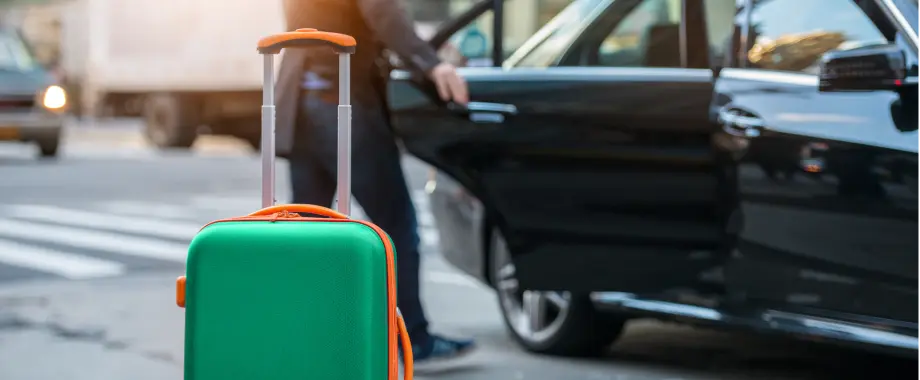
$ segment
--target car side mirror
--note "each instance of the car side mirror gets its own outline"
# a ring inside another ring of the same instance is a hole
[[[827,92],[890,90],[896,90],[903,86],[907,73],[906,60],[903,51],[897,46],[893,44],[872,45],[845,50],[832,51],[824,54],[820,60],[819,77],[819,92]]]

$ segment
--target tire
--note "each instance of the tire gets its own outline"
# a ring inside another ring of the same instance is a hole
[[[514,276],[514,267],[503,238],[499,232],[493,231],[491,241],[491,262],[489,275],[498,295],[499,305],[505,325],[516,342],[526,350],[534,353],[573,357],[588,357],[602,354],[621,335],[627,319],[596,311],[587,294],[571,294],[567,292],[551,292],[517,291]],[[540,313],[553,320],[543,324],[540,330],[525,326],[537,320],[524,310],[532,309],[545,309]]]
[[[194,143],[197,137],[197,127],[196,106],[188,104],[188,100],[174,94],[154,94],[145,99],[142,113],[145,124],[145,136],[148,141],[155,146],[162,149],[169,148],[190,148]]]
[[[40,157],[44,159],[52,159],[57,158],[60,140],[60,138],[56,136],[52,138],[48,138],[41,140],[37,141],[39,152]]]

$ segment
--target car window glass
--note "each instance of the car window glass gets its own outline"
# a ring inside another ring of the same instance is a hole
[[[704,0],[705,21],[709,48],[711,55],[710,63],[722,63],[729,48],[734,27],[734,22],[737,6],[734,2],[728,2],[724,0]],[[738,0],[739,3],[744,0]]]
[[[523,53],[523,57],[512,56],[510,60],[515,62],[516,67],[546,67],[553,64],[563,52],[579,34],[581,26],[600,9],[607,6],[610,0],[575,0],[561,12],[553,18],[541,29],[522,45],[522,52],[516,52],[516,55]]]
[[[13,70],[22,70],[27,69],[33,66],[33,62],[27,49],[15,35],[8,33],[0,33],[0,69]]]
[[[596,65],[603,66],[628,67],[681,67],[680,44],[681,0],[645,0],[636,7],[624,18],[620,21],[600,44],[597,51]]]
[[[850,1],[832,0],[758,0],[751,11],[751,36],[746,56],[750,67],[764,69],[817,74],[819,58],[826,52],[838,49],[845,49],[868,44],[887,43],[885,36],[856,4]]]
[[[503,57],[498,58],[500,62],[505,60],[531,36],[535,33],[568,5],[569,1],[553,0],[505,0],[504,5],[503,29],[502,43]],[[439,50],[439,57],[458,66],[493,66],[493,24],[494,12],[490,10],[482,14],[475,20],[453,34]],[[451,0],[450,5],[452,14],[456,16],[480,0]]]

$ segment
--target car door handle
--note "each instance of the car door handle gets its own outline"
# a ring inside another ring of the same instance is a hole
[[[516,115],[518,112],[516,106],[509,104],[482,102],[470,102],[465,105],[461,105],[457,103],[451,102],[448,105],[448,109],[457,114],[467,117],[472,121],[478,123],[503,123],[507,117]]]
[[[754,138],[759,137],[765,125],[761,118],[754,116],[747,116],[740,114],[740,110],[729,108],[724,108],[719,111],[718,117],[724,131],[729,134],[737,137]]]

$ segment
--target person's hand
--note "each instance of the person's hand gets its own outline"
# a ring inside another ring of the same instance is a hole
[[[455,67],[449,63],[442,62],[432,69],[429,75],[436,85],[440,98],[445,101],[453,101],[462,105],[468,104],[468,89],[466,81],[458,74]]]

